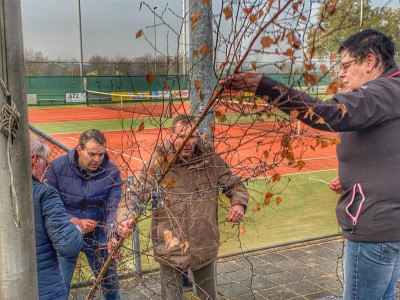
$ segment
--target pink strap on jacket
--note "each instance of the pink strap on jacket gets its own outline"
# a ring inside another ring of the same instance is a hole
[[[388,76],[387,78],[391,78],[395,76],[400,74],[400,71],[398,71]]]

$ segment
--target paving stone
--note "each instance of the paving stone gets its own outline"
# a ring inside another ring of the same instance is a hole
[[[249,280],[245,282],[241,282],[243,285],[248,287],[253,290],[261,290],[266,289],[277,286],[277,284],[273,282],[262,276],[258,276],[256,275]]]
[[[236,297],[247,294],[251,293],[251,290],[247,287],[239,283],[234,282],[232,283],[223,285],[219,285],[218,288],[218,293],[223,296],[230,298]]]
[[[295,298],[299,297],[299,295],[289,290],[282,286],[272,288],[268,289],[259,291],[257,291],[257,293],[267,298],[267,299],[280,300],[286,300]]]
[[[288,259],[287,257],[279,253],[277,253],[273,252],[275,253],[270,253],[258,256],[257,256],[259,259],[272,264],[276,264],[278,262],[283,261]]]
[[[314,283],[321,287],[325,289],[332,289],[334,288],[342,290],[342,286],[337,277],[328,275],[329,276],[323,276],[316,278],[314,278],[313,283]]]
[[[304,280],[296,282],[283,285],[288,289],[300,295],[307,295],[319,292],[323,290],[320,286],[313,284],[311,281],[307,280]]]

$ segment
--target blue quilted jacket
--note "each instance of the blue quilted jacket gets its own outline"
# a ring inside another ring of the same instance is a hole
[[[110,161],[106,152],[103,162],[97,170],[91,173],[86,173],[78,164],[76,147],[65,155],[55,159],[45,174],[45,181],[56,188],[60,192],[61,198],[68,214],[72,217],[76,217],[82,219],[91,219],[97,221],[98,225],[106,229],[106,234],[110,236],[116,212],[121,195],[121,183],[120,172],[116,165]]]
[[[77,256],[83,245],[83,238],[81,233],[74,224],[69,221],[69,217],[65,210],[59,194],[55,188],[41,183],[33,176],[33,191],[36,241],[37,271],[39,287],[39,296],[41,300],[64,300],[68,298],[67,291],[61,274],[59,268],[57,257],[57,253],[64,258],[73,258]]]

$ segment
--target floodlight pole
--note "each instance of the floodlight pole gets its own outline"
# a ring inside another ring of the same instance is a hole
[[[153,17],[154,33],[154,75],[158,74],[157,73],[157,64],[156,59],[157,55],[156,36],[156,32],[155,15],[155,10],[157,9],[156,5],[154,8],[153,6]]]
[[[13,113],[3,115],[1,123],[18,124],[20,126],[13,126],[16,138],[11,142],[8,124],[4,128],[9,134],[0,133],[0,193],[1,197],[0,206],[0,299],[38,299],[38,286],[36,260],[35,227],[33,211],[31,164],[29,154],[29,133],[26,91],[25,86],[24,56],[22,34],[21,7],[20,0],[1,0],[0,5],[0,76],[1,80],[0,95],[0,107]],[[6,99],[8,93],[17,110],[8,107]],[[18,121],[16,110],[21,115]]]
[[[189,16],[199,12],[200,16],[194,27],[190,29],[190,61],[191,65],[190,70],[190,111],[192,115],[197,115],[202,113],[207,106],[209,101],[212,97],[214,90],[214,85],[215,79],[213,67],[213,39],[212,20],[213,16],[212,5],[212,1],[211,1],[204,5],[202,0],[191,0],[189,7]],[[211,129],[211,123],[214,119],[212,107],[208,112],[203,121],[199,126],[199,131],[202,133],[206,133],[206,136],[209,141],[213,141],[213,133]],[[203,55],[194,55],[194,53],[200,51],[199,50],[206,45],[209,51]],[[201,88],[196,87],[196,82],[201,82]]]
[[[82,37],[82,33],[81,16],[81,4],[80,0],[78,0],[78,6],[79,24],[79,33],[80,51],[80,74],[83,78],[83,52]]]
[[[360,31],[362,31],[363,23],[363,0],[360,0]]]
[[[182,44],[183,54],[182,61],[183,65],[182,72],[183,70],[183,75],[186,75],[187,73],[186,62],[187,64],[186,57],[186,48],[187,44],[186,35],[186,12],[186,1],[184,0],[182,2],[182,21],[183,19],[182,28]]]

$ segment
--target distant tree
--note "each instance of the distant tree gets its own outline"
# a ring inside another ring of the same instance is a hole
[[[92,56],[91,56],[89,60],[89,64],[91,68],[91,73],[93,73],[93,75],[101,75],[99,76],[113,75],[112,72],[112,65],[109,58],[105,56],[102,56],[97,54]]]
[[[314,57],[321,58],[325,58],[329,57],[330,53],[336,53],[339,45],[349,37],[360,30],[360,1],[346,0],[340,0],[336,5],[332,4],[336,1],[327,1],[319,8],[317,16],[319,25],[309,28],[307,32],[307,41],[309,53],[313,53]],[[363,7],[363,18],[362,29],[373,28],[393,37],[397,50],[400,50],[400,25],[399,21],[400,13],[400,9],[395,9],[388,7],[380,7],[372,8],[370,0],[364,0]]]
[[[48,57],[45,57],[41,51],[36,51],[31,48],[27,49],[26,47],[24,50],[24,58],[25,62],[46,62],[48,61]]]
[[[42,52],[40,51],[36,51],[30,48],[30,49],[25,48],[24,51],[24,61],[26,62],[25,71],[25,75],[28,76],[37,76],[42,75],[41,72],[41,66],[43,66],[43,62],[47,62],[48,58],[44,56]]]
[[[135,64],[134,70],[134,74],[131,75],[141,75],[154,74],[154,56],[150,55],[148,53],[143,56],[139,57],[134,60]]]
[[[113,75],[122,76],[129,76],[132,66],[133,60],[131,59],[130,58],[117,56],[114,60],[114,64],[115,74]]]

